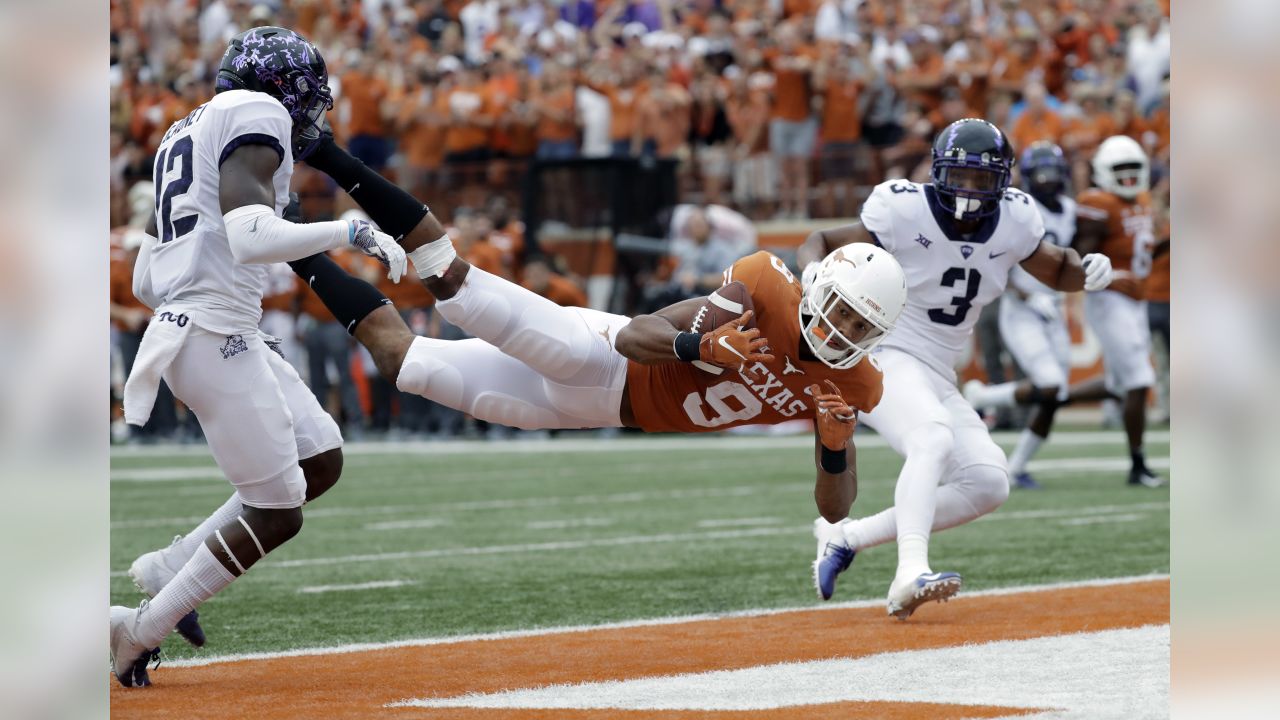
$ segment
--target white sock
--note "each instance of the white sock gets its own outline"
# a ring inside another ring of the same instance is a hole
[[[849,547],[859,551],[897,540],[896,508],[891,507],[876,514],[847,522],[840,526]],[[936,508],[931,532],[942,531],[968,522],[984,514],[965,493],[974,492],[961,483],[955,483],[940,486],[937,491]]]
[[[180,568],[187,563],[197,550],[214,531],[233,521],[244,510],[239,493],[233,493],[227,501],[189,533],[171,547],[165,557],[166,563],[171,568]]]
[[[922,574],[926,574],[931,572],[928,561],[928,537],[921,535],[911,534],[898,539],[899,560],[896,578],[913,579]]]
[[[139,619],[135,640],[149,648],[158,647],[180,619],[233,581],[236,577],[219,563],[207,546],[202,543],[190,559],[167,585],[150,602],[149,606]]]
[[[1000,408],[1011,407],[1016,404],[1014,397],[1018,382],[1007,382],[997,385],[985,386],[975,397],[975,406],[986,408]]]
[[[1024,472],[1028,463],[1038,450],[1045,439],[1028,429],[1023,429],[1016,447],[1009,460],[1009,468],[1011,477]]]
[[[446,234],[440,238],[424,245],[408,253],[418,275],[422,279],[441,276],[450,265],[456,256],[456,251],[449,236]]]

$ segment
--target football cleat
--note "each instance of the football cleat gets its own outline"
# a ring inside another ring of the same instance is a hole
[[[1166,481],[1145,468],[1133,468],[1130,473],[1127,484],[1131,486],[1141,486],[1149,488],[1158,488],[1167,485]]]
[[[174,568],[168,562],[174,548],[181,540],[183,536],[177,535],[168,547],[144,554],[135,560],[128,571],[128,575],[139,590],[149,598],[154,598],[172,579],[181,567]],[[175,629],[187,642],[196,647],[203,647],[206,641],[206,636],[198,621],[198,613],[193,610],[182,618],[177,624]]]
[[[1017,489],[1030,490],[1037,490],[1043,488],[1028,472],[1020,472],[1015,475],[1011,486]]]
[[[925,603],[933,601],[946,601],[957,594],[961,590],[962,578],[957,572],[937,572],[923,574],[900,585],[896,580],[889,589],[887,609],[888,614],[904,620],[911,616],[917,608]]]
[[[146,600],[142,605],[136,610],[120,606],[111,606],[110,611],[110,651],[113,671],[119,682],[125,687],[144,687],[151,685],[147,665],[154,660],[157,668],[160,661],[160,648],[149,649],[133,640],[133,631],[136,627],[139,614],[146,608]]]
[[[839,524],[830,524],[820,517],[814,521],[814,534],[817,539],[817,556],[813,564],[813,576],[814,584],[819,596],[823,600],[828,600],[833,596],[837,579],[840,574],[849,568],[857,552],[846,544]]]

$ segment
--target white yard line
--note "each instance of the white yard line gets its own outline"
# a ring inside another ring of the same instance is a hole
[[[702,520],[697,523],[697,527],[702,528],[759,526],[768,525],[776,525],[784,522],[783,518],[775,517],[756,517],[752,518],[726,518]]]
[[[437,518],[419,518],[413,519],[370,523],[366,524],[363,529],[373,531],[391,531],[411,529],[421,529],[434,528],[446,524],[445,520]]]
[[[305,509],[304,513],[309,520],[324,518],[398,514],[417,512],[430,513],[540,508],[724,497],[744,497],[763,492],[777,493],[806,491],[812,488],[812,481],[791,483],[770,483],[712,488],[694,488],[660,491],[638,491],[510,499],[498,498],[483,500],[388,505],[384,506],[321,507]],[[1129,466],[1128,458],[1101,458],[1091,457],[1033,461],[1030,465],[1031,470],[1042,476],[1085,472],[1126,471]],[[204,517],[191,515],[177,517],[143,518],[112,521],[112,530],[158,527],[168,527],[179,533],[202,521]],[[862,488],[893,484],[895,477],[872,477],[859,480]],[[1170,462],[1169,457],[1151,457],[1147,462],[1155,470],[1168,469]]]
[[[301,648],[282,651],[233,654],[166,661],[166,666],[186,667],[252,660],[266,660],[293,657],[341,654],[407,647],[414,647],[544,636],[556,634],[589,632],[593,631],[669,625],[721,619],[770,616],[796,612],[835,611],[853,608],[883,607],[884,599],[828,603],[820,605],[744,611],[726,613],[660,617],[594,625],[576,625],[490,633],[408,639],[378,643],[360,643],[325,647]],[[1043,592],[1074,588],[1103,587],[1169,579],[1168,573],[1058,583],[1008,587],[964,593],[952,602],[962,602],[967,598]]]
[[[670,533],[556,541],[536,543],[455,547],[274,561],[269,558],[261,562],[262,566],[286,568],[309,567],[390,561],[423,560],[451,557],[525,553],[541,553],[604,547],[739,539],[743,538],[808,534],[812,531],[810,524],[769,527],[754,527],[760,518],[745,518],[741,529],[710,530],[702,532]],[[1167,509],[1168,501],[1147,503],[1121,504],[1045,510],[999,512],[979,518],[977,522],[1092,517],[1132,511],[1136,509],[1148,510]],[[113,571],[110,577],[124,577],[126,571]]]
[[[387,707],[545,709],[751,711],[855,701],[926,702],[1018,708],[1054,708],[1060,718],[1123,718],[1127,720],[1168,717],[1170,634],[1169,625],[1145,626],[947,647],[879,653],[867,656],[772,664],[736,669],[609,681],[544,686],[451,697],[417,698],[391,703]]]
[[[304,594],[314,594],[347,591],[357,591],[394,588],[415,584],[412,580],[398,580],[375,581],[355,584],[335,585],[305,586],[297,589],[297,593]]]
[[[1078,526],[1108,523],[1115,523],[1134,522],[1143,519],[1147,515],[1140,513],[1128,513],[1122,514],[1093,517],[1084,517],[1063,519],[1058,522],[1059,525],[1070,526]]]
[[[534,521],[526,522],[525,528],[531,530],[557,530],[584,527],[607,527],[615,524],[616,520],[612,518],[575,518],[571,519]]]
[[[421,441],[348,443],[344,447],[345,455],[392,455],[396,454],[449,455],[545,453],[656,452],[679,450],[744,450],[813,447],[812,434],[792,436],[698,435],[608,438],[578,438],[533,440],[425,442]],[[113,447],[111,456],[122,458],[208,456],[208,450],[204,445],[136,446]],[[1122,445],[1126,442],[1122,431],[1061,432],[1053,435],[1048,446]],[[883,448],[889,446],[881,436],[869,433],[858,435],[857,443],[860,448]],[[992,437],[1002,446],[1013,447],[1017,443],[1019,431],[993,433]],[[1147,431],[1145,441],[1149,444],[1169,443],[1169,431]]]

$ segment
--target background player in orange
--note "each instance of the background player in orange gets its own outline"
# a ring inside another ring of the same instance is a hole
[[[855,244],[828,255],[807,292],[778,257],[762,251],[741,259],[724,271],[724,282],[745,284],[754,310],[713,293],[716,306],[742,316],[715,328],[698,328],[695,320],[709,298],[692,298],[635,319],[582,308],[563,307],[472,265],[459,256],[439,222],[415,200],[328,141],[308,161],[346,187],[360,188],[355,198],[379,225],[399,235],[442,316],[475,337],[454,341],[413,336],[393,307],[364,301],[377,292],[321,255],[292,264],[295,270],[372,355],[380,372],[402,389],[487,421],[527,429],[634,427],[649,431],[701,432],[802,418],[818,420],[816,501],[823,517],[844,518],[857,493],[853,446],[849,444],[857,412],[873,409],[882,393],[882,373],[865,355],[891,331],[906,300],[906,280],[896,260],[873,244]]]
[[[1124,135],[1113,136],[1101,143],[1091,162],[1095,186],[1078,195],[1077,228],[1074,245],[1080,253],[1102,252],[1112,259],[1115,279],[1106,290],[1085,295],[1085,317],[1102,344],[1107,391],[1123,400],[1125,428],[1132,458],[1128,484],[1158,487],[1164,483],[1146,465],[1143,449],[1148,391],[1155,381],[1143,281],[1151,274],[1155,237],[1151,199],[1149,192],[1150,173],[1148,157],[1136,140]]]

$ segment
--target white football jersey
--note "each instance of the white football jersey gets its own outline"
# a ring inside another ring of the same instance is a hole
[[[1074,237],[1076,229],[1076,203],[1071,197],[1060,195],[1061,212],[1055,212],[1032,197],[1032,201],[1040,212],[1045,227],[1044,242],[1061,247],[1069,247]],[[1011,273],[1010,284],[1025,293],[1040,293],[1051,294],[1060,300],[1061,293],[1049,287],[1033,277],[1020,267],[1015,267]]]
[[[198,326],[217,333],[238,334],[254,332],[259,324],[263,292],[268,273],[266,264],[239,264],[231,254],[219,198],[220,165],[237,148],[246,144],[265,144],[279,152],[281,161],[273,176],[276,215],[287,205],[293,162],[291,146],[292,122],[282,104],[265,93],[234,90],[221,93],[169,127],[157,151],[154,169],[157,241],[147,269],[151,285],[165,310],[187,314]]]
[[[943,229],[952,227],[951,216],[938,205],[931,185],[892,179],[877,186],[861,209],[861,223],[900,263],[907,277],[908,301],[895,328],[878,347],[896,348],[916,357],[947,377],[954,377],[954,366],[962,353],[983,308],[1004,291],[1011,270],[1035,252],[1045,231],[1040,214],[1028,195],[1016,189],[1007,190],[996,214],[985,221],[969,239],[949,237]]]

